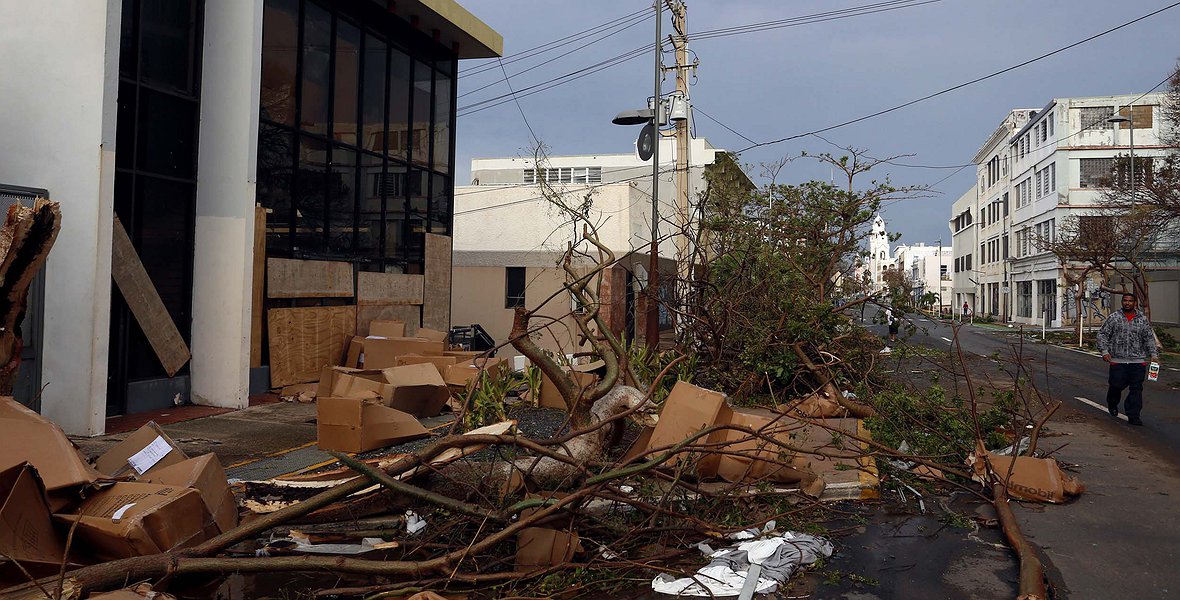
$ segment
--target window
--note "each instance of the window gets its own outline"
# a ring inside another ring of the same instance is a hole
[[[1009,252],[1009,235],[1004,235],[1001,240],[1002,252],[1002,259],[1007,259],[1010,257]]]
[[[987,263],[986,256],[986,242],[980,242],[980,261],[981,265]]]
[[[1110,129],[1113,124],[1106,121],[1114,114],[1113,106],[1101,106],[1097,107],[1080,107],[1081,127],[1083,131],[1094,129],[1095,130]]]
[[[525,267],[505,267],[505,308],[510,308],[523,307],[525,304],[525,293],[526,271]]]
[[[1054,117],[1054,113],[1051,112],[1046,119],[1047,127],[1047,134],[1049,139],[1053,139],[1054,133],[1054,123],[1053,121]]]
[[[1017,315],[1021,317],[1032,317],[1032,281],[1024,281],[1022,282],[1017,282]]]
[[[965,269],[969,271],[972,269],[972,256],[973,255],[969,254],[965,257],[966,261]]]
[[[1005,153],[1001,162],[1001,175],[1005,177],[1008,173],[1008,168],[1009,154]]]
[[[1110,158],[1090,158],[1088,159],[1080,159],[1079,172],[1079,183],[1081,188],[1098,188],[1109,185],[1112,175],[1114,164],[1114,159]]]
[[[542,180],[548,183],[580,183],[584,184],[601,183],[601,167],[555,167],[542,169],[541,174]],[[529,185],[537,183],[537,170],[531,169],[523,169],[523,183]]]
[[[1149,105],[1136,105],[1132,107],[1130,116],[1132,120],[1131,123],[1118,123],[1118,128],[1124,130],[1133,126],[1136,129],[1149,129],[1152,127],[1153,115],[1153,106]],[[1119,109],[1118,113],[1122,116],[1128,116],[1128,107],[1123,106]]]

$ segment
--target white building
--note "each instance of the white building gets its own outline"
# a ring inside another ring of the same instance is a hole
[[[869,241],[869,254],[867,265],[870,274],[871,284],[870,288],[874,293],[881,290],[885,287],[884,275],[886,271],[893,268],[896,264],[891,249],[886,225],[881,215],[877,214],[874,219],[871,229]]]
[[[1075,321],[1074,302],[1066,300],[1073,291],[1066,291],[1062,265],[1055,255],[1038,245],[1037,239],[1055,239],[1058,227],[1068,218],[1089,216],[1105,191],[1099,184],[1111,176],[1116,157],[1130,153],[1132,126],[1137,170],[1145,169],[1152,159],[1171,150],[1161,143],[1161,129],[1175,125],[1163,123],[1159,109],[1163,94],[1056,98],[1039,111],[1013,110],[977,155],[980,176],[973,213],[978,216],[974,261],[961,245],[955,244],[955,260],[973,262],[978,309],[1013,322],[1057,327]],[[1162,323],[1180,322],[1180,290],[1175,271],[1153,272],[1152,295],[1153,320]],[[1132,123],[1115,124],[1107,120],[1117,113],[1132,117]],[[951,229],[966,207],[957,202],[952,211]],[[1000,136],[1007,138],[1004,144],[993,143]],[[1134,102],[1133,113],[1125,107]]]
[[[543,196],[537,181],[545,181],[576,206],[589,193],[594,196],[588,218],[597,224],[600,241],[614,252],[617,262],[606,274],[602,292],[604,317],[613,331],[633,339],[644,331],[645,316],[636,293],[646,281],[650,255],[652,164],[633,153],[545,157],[539,168],[534,157],[477,159],[472,160],[473,185],[456,188],[451,320],[457,324],[480,323],[497,342],[505,342],[511,329],[514,305],[521,300],[530,309],[551,298],[564,284],[564,274],[556,263],[570,243],[581,244],[581,225],[575,225]],[[662,276],[670,280],[676,273],[676,245],[667,237],[676,227],[676,192],[673,170],[677,152],[672,139],[664,138],[660,150],[659,207],[661,244],[659,250]],[[689,159],[689,198],[694,202],[705,186],[704,169],[721,161],[742,173],[723,151],[714,148],[704,139],[691,139]],[[557,320],[540,342],[551,350],[571,351],[572,318],[561,319],[571,308],[569,297],[550,302],[543,314]],[[670,326],[667,314],[661,314],[661,327]],[[517,353],[510,346],[503,355]]]
[[[907,276],[913,286],[913,292],[915,300],[919,299],[928,292],[934,292],[939,298],[935,303],[936,306],[949,308],[952,297],[952,280],[949,272],[952,265],[952,248],[948,246],[927,246],[924,242],[914,245],[899,245],[894,251],[895,263]]]
[[[979,311],[976,293],[977,281],[974,258],[978,228],[974,217],[978,197],[974,186],[952,204],[952,217],[949,223],[952,234],[951,253],[953,257],[952,282],[953,302],[954,312],[961,313],[964,302],[973,314]]]
[[[41,355],[20,369],[35,372],[44,389],[16,395],[73,434],[102,434],[107,416],[171,407],[176,396],[200,404],[237,408],[246,406],[252,382],[252,337],[262,281],[254,276],[255,244],[275,258],[348,261],[355,270],[421,274],[425,234],[449,235],[455,138],[455,83],[460,59],[500,56],[503,38],[453,0],[123,0],[46,0],[5,3],[0,68],[3,108],[0,112],[0,184],[30,188],[61,203],[62,228],[45,266],[43,303],[29,308]],[[154,287],[191,354],[191,363],[169,378],[112,281],[112,243],[116,216],[123,223]],[[256,203],[271,211],[264,230],[256,231]],[[263,309],[292,301],[264,299]]]

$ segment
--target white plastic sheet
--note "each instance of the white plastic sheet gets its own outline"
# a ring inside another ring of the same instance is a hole
[[[820,558],[831,556],[833,549],[832,544],[823,538],[795,532],[787,532],[783,534],[750,540],[712,553],[710,564],[699,569],[693,577],[675,579],[665,574],[656,577],[652,583],[653,590],[660,593],[684,596],[735,596],[740,593],[748,578],[751,564],[761,566],[755,593],[769,593],[775,591],[779,583],[785,582],[799,566],[811,564]]]

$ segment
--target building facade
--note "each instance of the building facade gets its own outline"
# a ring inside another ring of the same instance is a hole
[[[944,309],[950,309],[953,298],[951,268],[953,266],[951,246],[927,246],[924,242],[913,245],[898,245],[894,250],[894,262],[907,276],[913,287],[913,296],[915,301],[919,301],[929,292],[935,294],[937,298],[931,307],[940,312]]]
[[[570,311],[579,309],[562,289],[566,277],[558,262],[569,245],[597,254],[582,238],[582,228],[542,195],[540,181],[576,207],[590,194],[592,201],[586,215],[596,226],[599,240],[615,254],[616,263],[605,272],[601,293],[603,318],[614,333],[632,340],[645,332],[646,315],[639,292],[646,285],[650,261],[652,164],[633,154],[550,156],[538,162],[534,157],[479,159],[472,160],[473,185],[457,188],[455,196],[454,271],[451,312],[455,324],[481,324],[498,343],[507,341],[517,303],[536,310],[543,303],[538,319],[551,321],[537,341],[545,348],[562,353],[577,352],[576,331]],[[664,138],[660,149],[661,163],[657,200],[660,217],[660,272],[662,281],[671,281],[677,273],[675,236],[668,237],[677,227],[674,167],[676,161],[674,140]],[[704,170],[722,164],[734,165],[723,150],[715,149],[703,138],[691,139],[689,162],[689,198],[694,202],[705,188]],[[661,328],[671,327],[671,315],[661,308]],[[661,296],[669,299],[674,292],[661,285]],[[504,356],[517,354],[514,348],[504,347]],[[574,266],[584,269],[589,263],[584,260]]]
[[[363,1],[317,0],[49,0],[5,7],[10,27],[0,44],[7,59],[0,67],[6,102],[0,121],[8,135],[0,145],[0,183],[39,188],[62,205],[63,227],[44,272],[43,357],[36,366],[46,387],[37,407],[71,434],[101,434],[107,416],[170,405],[176,399],[224,407],[245,407],[249,393],[256,202],[269,211],[264,237],[267,256],[351,262],[355,269],[413,273],[421,264],[420,238],[427,233],[449,234],[452,219],[455,80],[459,59],[499,56],[503,39],[452,0]],[[111,278],[113,227],[117,217],[193,358],[174,378],[167,376]]]
[[[1130,154],[1132,133],[1138,172],[1149,173],[1151,160],[1175,149],[1163,146],[1161,133],[1176,125],[1162,121],[1160,109],[1163,94],[1056,98],[1038,111],[1012,110],[976,156],[979,182],[975,190],[975,204],[968,209],[965,194],[953,207],[950,224],[953,233],[961,232],[960,226],[972,227],[970,218],[962,218],[966,210],[975,215],[975,256],[970,258],[965,245],[955,244],[955,263],[973,272],[977,310],[1008,322],[1059,327],[1077,322],[1074,296],[1079,290],[1067,284],[1062,263],[1045,245],[1056,239],[1058,228],[1068,220],[1092,216],[1106,191],[1119,158]],[[1180,317],[1180,297],[1174,269],[1160,269],[1149,277],[1161,283],[1152,287],[1153,319],[1161,323],[1175,323]],[[1102,314],[1110,311],[1109,300],[1092,296],[1097,286],[1095,282],[1079,292],[1091,303],[1105,304]],[[1129,122],[1110,122],[1116,114],[1129,117]]]
[[[975,219],[975,213],[977,202],[977,192],[974,186],[952,204],[952,217],[949,222],[952,238],[951,252],[952,258],[952,288],[954,313],[961,314],[965,305],[969,314],[978,313],[979,300],[976,293],[978,282],[974,262],[978,228]]]

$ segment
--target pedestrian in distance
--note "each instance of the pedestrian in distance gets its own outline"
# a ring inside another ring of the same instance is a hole
[[[900,314],[893,308],[891,307],[886,309],[886,317],[888,325],[889,339],[890,343],[896,343],[900,325]]]
[[[1103,358],[1109,365],[1107,404],[1110,415],[1117,418],[1123,390],[1129,387],[1124,410],[1130,425],[1143,425],[1141,418],[1143,384],[1146,376],[1148,361],[1159,361],[1159,350],[1149,321],[1138,309],[1137,297],[1131,293],[1123,293],[1121,300],[1121,313],[1112,314],[1106,318],[1097,335],[1097,347]]]

